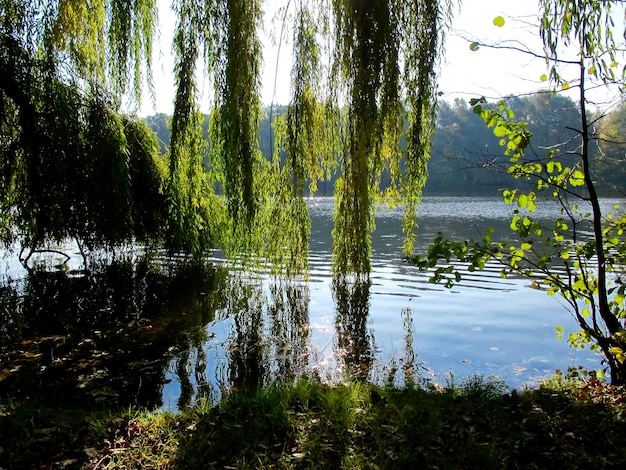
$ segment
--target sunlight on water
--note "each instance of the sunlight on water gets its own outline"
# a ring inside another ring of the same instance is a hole
[[[255,284],[258,306],[247,303],[248,312],[260,309],[258,323],[254,325],[236,320],[241,314],[224,309],[208,327],[214,339],[203,346],[212,363],[204,369],[214,384],[210,394],[217,399],[220,388],[245,386],[247,379],[270,380],[296,375],[303,371],[331,381],[355,375],[380,383],[402,383],[410,374],[418,380],[443,383],[476,374],[504,379],[512,387],[531,385],[558,369],[566,370],[568,366],[601,367],[596,353],[570,350],[565,340],[556,340],[555,326],[562,325],[566,334],[576,330],[575,321],[558,299],[547,296],[545,292],[530,288],[528,280],[512,277],[502,280],[499,266],[491,265],[481,272],[469,273],[460,284],[451,289],[429,283],[428,275],[405,263],[402,256],[401,209],[380,209],[374,234],[371,285],[366,287],[359,285],[334,286],[331,275],[332,229],[332,198],[309,199],[312,225],[309,283],[290,285],[306,299],[297,307],[292,304],[273,316],[268,305],[278,305],[277,292],[286,289],[277,281],[265,277]],[[451,239],[480,238],[487,228],[494,228],[496,234],[507,234],[512,209],[496,198],[425,198],[420,210],[418,251],[424,250],[439,231]],[[171,384],[163,390],[166,406],[179,400],[176,371],[170,370]],[[558,207],[547,203],[539,207],[535,217],[558,218]],[[230,349],[234,343],[254,353],[246,362]],[[246,283],[244,275],[236,283]],[[604,201],[611,208],[614,201]],[[407,333],[407,320],[412,327]]]
[[[500,378],[513,388],[531,384],[554,371],[580,365],[591,369],[600,368],[600,358],[589,350],[573,351],[564,340],[556,340],[555,326],[563,326],[565,338],[578,327],[560,300],[530,287],[529,280],[517,277],[501,278],[499,265],[488,265],[482,272],[468,273],[459,284],[450,289],[429,282],[429,275],[406,263],[402,254],[402,211],[380,208],[373,237],[372,272],[369,282],[335,282],[331,274],[332,244],[332,198],[308,199],[312,224],[308,279],[285,280],[228,266],[216,252],[205,267],[186,266],[182,259],[160,255],[150,261],[154,266],[133,263],[103,266],[92,272],[84,272],[75,246],[61,247],[72,256],[67,266],[53,254],[36,255],[31,262],[47,264],[49,270],[27,274],[14,256],[3,257],[5,279],[22,279],[29,295],[35,295],[13,316],[9,310],[18,304],[15,285],[0,286],[0,295],[10,303],[0,313],[6,320],[1,327],[0,347],[18,335],[20,328],[32,338],[19,342],[14,356],[22,362],[0,367],[0,390],[29,377],[28,395],[38,386],[45,396],[53,385],[65,393],[70,401],[77,391],[93,403],[114,397],[121,403],[176,409],[191,405],[200,395],[217,401],[227,391],[293,379],[304,373],[327,381],[338,381],[351,377],[393,384],[458,381],[475,374]],[[495,228],[494,238],[506,237],[512,209],[497,198],[425,198],[420,208],[417,251],[425,252],[430,241],[441,231],[450,240],[479,239],[488,228]],[[551,220],[559,216],[558,207],[547,202],[539,205],[535,217]],[[607,210],[620,201],[604,200]],[[45,329],[35,323],[46,320]],[[50,385],[42,380],[52,376]]]

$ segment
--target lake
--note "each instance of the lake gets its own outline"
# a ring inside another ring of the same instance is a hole
[[[599,356],[589,351],[573,351],[564,340],[556,340],[555,326],[562,325],[566,336],[577,329],[574,319],[559,300],[531,287],[525,278],[500,278],[500,267],[493,265],[479,273],[470,273],[461,284],[451,289],[429,283],[429,275],[406,263],[402,256],[401,210],[379,210],[373,238],[371,285],[353,284],[334,286],[331,275],[332,229],[332,198],[309,199],[312,226],[309,279],[307,283],[283,284],[261,274],[252,278],[243,274],[236,283],[249,283],[254,293],[246,311],[257,311],[260,318],[256,325],[239,320],[237,309],[222,309],[207,327],[209,338],[203,345],[199,360],[197,352],[192,352],[185,367],[189,376],[201,376],[210,383],[231,386],[241,380],[254,368],[253,376],[292,376],[300,370],[313,371],[324,380],[339,380],[347,374],[363,376],[377,382],[402,382],[406,373],[420,379],[444,383],[477,374],[500,378],[513,387],[531,385],[558,369],[565,371],[570,366],[599,367]],[[498,198],[426,197],[420,207],[418,250],[424,251],[439,231],[451,239],[480,238],[486,229],[494,228],[497,234],[507,234],[512,210]],[[173,406],[180,398],[180,363],[168,370],[169,383],[164,390],[164,407]],[[538,207],[537,218],[559,217],[557,206],[546,203]],[[242,339],[249,351],[254,351],[254,359],[246,363],[239,355]],[[610,208],[618,201],[604,200],[605,208]],[[230,362],[234,354],[236,365]]]
[[[563,326],[565,338],[578,327],[561,301],[529,286],[529,280],[513,277],[501,279],[499,266],[491,265],[481,272],[469,273],[460,284],[450,289],[429,283],[429,274],[407,264],[402,258],[401,210],[379,210],[373,241],[372,272],[369,282],[334,282],[331,273],[332,198],[308,199],[312,223],[309,278],[288,280],[230,267],[215,253],[206,267],[187,266],[182,261],[156,256],[144,265],[126,264],[85,275],[75,269],[80,266],[79,256],[74,256],[66,269],[28,276],[13,258],[5,258],[6,285],[0,292],[4,306],[3,359],[0,387],[32,395],[35,389],[56,390],[59,395],[81,392],[96,402],[114,398],[124,403],[173,409],[189,406],[200,394],[216,401],[230,390],[292,379],[302,374],[313,375],[324,381],[337,381],[354,376],[379,383],[456,383],[476,374],[504,380],[511,388],[532,385],[556,370],[581,365],[589,369],[600,368],[600,358],[594,352],[571,350],[566,341],[556,339],[555,326]],[[423,252],[439,231],[450,239],[480,238],[487,228],[494,228],[497,234],[506,235],[512,209],[497,198],[426,197],[419,211],[418,250]],[[538,206],[537,218],[557,218],[559,208],[547,202]],[[35,381],[18,374],[29,371],[40,375]],[[19,337],[21,344],[9,352],[9,342]],[[603,200],[607,210],[619,201]],[[8,310],[20,312],[11,317]]]

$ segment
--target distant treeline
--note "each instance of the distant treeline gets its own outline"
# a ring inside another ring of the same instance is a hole
[[[442,100],[439,107],[436,131],[432,139],[431,156],[429,162],[429,175],[423,195],[496,195],[501,188],[510,188],[521,183],[506,174],[507,158],[492,131],[488,129],[465,100],[455,99],[452,103]],[[568,154],[576,151],[579,144],[577,129],[580,121],[579,109],[576,103],[568,97],[545,92],[523,97],[507,97],[508,104],[515,113],[515,120],[528,122],[533,135],[527,157],[544,159],[549,150],[553,150],[564,165],[568,164]],[[593,151],[594,168],[599,186],[604,194],[613,194],[612,186],[621,187],[626,176],[626,104],[596,121],[596,139]],[[266,110],[260,126],[259,145],[265,157],[270,158],[273,153],[273,142],[270,122],[286,112],[287,106],[275,106]],[[170,140],[169,116],[163,113],[146,117],[147,123],[155,132],[161,144],[161,151],[165,152]],[[319,182],[317,196],[329,196],[333,194],[334,182],[338,175],[334,175],[328,182]],[[208,133],[209,119],[205,115],[204,132]]]

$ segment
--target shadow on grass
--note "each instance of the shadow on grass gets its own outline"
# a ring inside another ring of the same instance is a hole
[[[625,390],[599,382],[554,382],[529,391],[506,393],[500,384],[473,379],[460,387],[450,387],[440,390],[390,389],[364,384],[329,386],[312,381],[299,381],[295,385],[263,388],[254,393],[232,394],[215,406],[203,403],[179,413],[153,413],[145,411],[101,412],[53,412],[24,405],[0,404],[0,467],[9,469],[38,468],[284,468],[626,468]]]
[[[461,387],[438,391],[382,389],[367,385],[327,387],[305,381],[291,388],[265,390],[248,397],[232,396],[216,408],[197,412],[195,426],[182,439],[175,455],[175,468],[216,467],[263,468],[620,468],[626,461],[623,391],[596,384],[579,388],[543,388],[522,393],[504,394],[497,385],[474,380]]]

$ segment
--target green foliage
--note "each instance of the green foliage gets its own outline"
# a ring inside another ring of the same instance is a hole
[[[162,156],[158,154],[159,144],[155,135],[147,125],[143,122],[125,117],[122,121],[124,129],[128,159],[128,173],[130,185],[130,198],[132,221],[132,232],[139,241],[145,242],[162,240],[163,227],[162,222],[165,217],[165,209],[164,184],[168,169],[165,161]]]
[[[536,389],[508,392],[501,383],[480,377],[430,390],[385,388],[357,383],[341,385],[325,385],[313,380],[301,380],[289,385],[278,385],[249,392],[234,392],[218,404],[203,400],[179,413],[132,409],[101,411],[51,409],[34,403],[0,402],[0,430],[6,438],[0,451],[0,461],[8,468],[20,467],[35,468],[66,465],[117,468],[192,468],[200,466],[246,468],[499,468],[505,465],[518,468],[612,468],[623,465],[626,460],[622,447],[614,444],[625,438],[623,388],[609,386],[581,370],[572,370],[567,377],[560,373]]]
[[[115,247],[133,240],[141,242],[156,242],[161,239],[164,204],[162,193],[165,174],[152,133],[134,118],[119,115],[118,106],[130,86],[138,103],[144,78],[141,71],[151,62],[151,46],[156,23],[156,7],[152,0],[109,2],[103,0],[88,3],[69,0],[38,3],[15,0],[5,0],[0,3],[2,18],[0,25],[0,124],[2,144],[0,163],[2,178],[0,188],[0,236],[5,246],[17,241],[25,252],[74,237],[83,250]]]
[[[561,54],[564,47],[573,47],[580,53],[579,58],[580,71],[600,80],[605,84],[612,84],[623,79],[626,69],[619,70],[618,57],[619,47],[614,38],[615,24],[615,8],[620,8],[622,2],[610,1],[603,2],[593,1],[578,2],[571,0],[542,0],[541,4],[543,11],[540,28],[540,34],[544,44],[547,62],[551,65],[549,77],[554,84],[564,90],[569,88],[569,83],[562,75],[562,69],[568,65],[568,61],[561,60]]]
[[[333,7],[335,18],[337,47],[334,66],[344,83],[340,90],[349,103],[346,127],[341,137],[344,144],[340,157],[342,176],[336,185],[335,227],[333,231],[335,271],[339,273],[364,273],[369,271],[370,234],[374,226],[374,206],[382,172],[388,168],[392,181],[386,194],[393,200],[399,193],[405,206],[404,232],[406,236],[405,251],[410,252],[412,248],[417,207],[426,176],[430,139],[434,121],[435,97],[434,70],[439,50],[443,23],[449,10],[448,2],[368,2],[355,5],[351,2],[335,1]],[[399,144],[404,122],[407,122],[404,174],[400,175]]]
[[[260,188],[255,185],[255,177],[262,171],[258,166],[262,164],[257,142],[260,110],[259,93],[260,89],[261,47],[257,32],[262,19],[260,0],[237,0],[239,1],[217,2],[223,4],[218,7],[214,33],[217,37],[215,58],[213,60],[217,97],[216,101],[215,132],[212,143],[214,164],[220,168],[223,180],[224,191],[235,231],[239,230],[247,231],[256,214],[260,196],[257,192]]]
[[[331,170],[336,164],[335,156],[337,151],[336,133],[328,128],[336,108],[330,104],[326,107],[319,101],[321,74],[321,53],[317,38],[322,25],[316,23],[316,13],[311,5],[300,3],[297,8],[293,30],[292,97],[285,113],[274,122],[274,143],[271,172],[267,203],[269,207],[267,224],[270,228],[268,252],[274,266],[285,265],[289,271],[302,272],[307,266],[308,240],[310,229],[310,222],[307,205],[302,198],[305,192],[305,182],[309,182],[309,194],[315,193],[318,181],[329,177]]]
[[[222,189],[228,211],[225,244],[230,253],[258,255],[274,263],[291,258],[299,269],[306,265],[303,255],[308,247],[308,214],[301,200],[306,180],[314,191],[318,180],[328,178],[335,167],[341,174],[335,185],[336,202],[334,237],[335,273],[369,273],[370,236],[382,172],[386,170],[393,180],[386,193],[386,199],[407,201],[405,228],[410,245],[419,195],[426,177],[426,164],[434,111],[434,69],[441,42],[443,21],[449,9],[449,2],[361,2],[331,1],[327,5],[300,1],[286,7],[292,10],[293,38],[292,97],[285,116],[274,123],[275,147],[271,165],[266,162],[259,151],[259,103],[261,46],[257,35],[261,19],[260,1],[220,1],[209,4],[190,0],[180,0],[173,5],[179,19],[175,37],[177,96],[172,129],[171,176],[174,172],[189,124],[188,116],[197,111],[194,73],[197,60],[203,54],[206,75],[216,94],[210,127],[209,185]],[[405,120],[409,122],[406,175],[401,172],[399,143]],[[328,69],[321,65],[324,54],[332,61]],[[327,49],[321,47],[323,34],[329,38]],[[407,95],[405,110],[402,93]]]
[[[159,196],[163,178],[152,133],[132,118],[119,116],[105,97],[95,92],[89,95],[80,91],[76,83],[66,83],[46,61],[30,55],[25,47],[7,31],[2,32],[4,51],[0,68],[5,81],[0,89],[2,137],[3,141],[1,165],[3,178],[0,193],[2,197],[2,239],[6,245],[18,239],[28,249],[36,249],[50,242],[74,238],[85,248],[94,249],[122,244],[135,237],[140,241],[159,238],[159,228],[156,223],[163,211]],[[150,212],[145,199],[150,196]]]
[[[503,100],[494,107],[488,107],[485,98],[471,100],[474,111],[500,140],[500,144],[509,158],[508,171],[515,179],[531,183],[502,191],[506,204],[515,205],[510,227],[520,242],[513,244],[493,243],[488,235],[480,242],[450,242],[439,236],[429,250],[428,258],[417,257],[413,261],[423,268],[435,268],[433,282],[445,280],[448,286],[460,280],[463,274],[447,263],[454,257],[464,263],[472,270],[491,260],[502,263],[504,277],[513,271],[533,280],[533,286],[546,288],[548,295],[558,295],[568,303],[581,330],[569,336],[568,341],[574,347],[589,347],[600,352],[606,361],[614,383],[626,382],[626,365],[623,336],[625,312],[624,271],[626,248],[623,237],[625,216],[616,206],[616,215],[602,213],[592,171],[590,142],[597,138],[586,111],[585,70],[590,63],[607,83],[617,80],[615,75],[606,68],[605,56],[614,57],[616,52],[611,31],[603,29],[604,7],[594,2],[557,2],[547,2],[542,25],[542,35],[548,59],[559,65],[557,50],[560,41],[573,46],[582,55],[579,65],[580,121],[576,130],[577,147],[566,156],[556,151],[561,143],[557,140],[540,157],[531,146],[531,135],[528,122],[517,120],[514,113]],[[547,193],[547,198],[560,205],[562,217],[557,218],[551,226],[543,226],[533,217],[540,195]],[[565,84],[553,67],[551,74],[554,83]],[[589,16],[598,19],[592,28],[588,22]],[[436,267],[442,261],[449,265]],[[556,334],[563,336],[562,327]]]
[[[157,26],[157,10],[155,0],[48,1],[0,0],[2,53],[0,95],[3,148],[0,237],[7,244],[19,238],[29,248],[73,236],[86,248],[111,247],[140,238],[163,239],[169,251],[184,251],[200,257],[210,247],[220,246],[236,257],[242,253],[277,264],[292,260],[294,272],[306,268],[309,220],[302,198],[308,181],[310,191],[337,170],[334,246],[335,273],[367,275],[376,201],[405,202],[406,251],[411,251],[417,206],[426,175],[435,108],[435,68],[450,7],[450,0],[407,2],[396,0],[361,2],[334,0],[326,2],[288,2],[282,28],[291,12],[293,39],[292,96],[283,122],[275,122],[275,156],[270,163],[263,158],[259,144],[262,49],[259,33],[263,21],[262,0],[176,0],[171,7],[178,18],[174,38],[176,94],[166,169],[155,157],[157,150],[148,134],[127,126],[119,111],[122,101],[139,102],[143,81],[151,82],[152,47]],[[204,75],[214,98],[205,136],[199,106],[197,65],[204,59]],[[157,196],[153,206],[139,195],[138,171],[143,171],[151,189],[142,193]],[[401,135],[407,126],[405,150],[400,147]],[[145,220],[133,210],[148,210]],[[383,174],[391,180],[381,188]],[[130,144],[126,131],[134,134]]]

